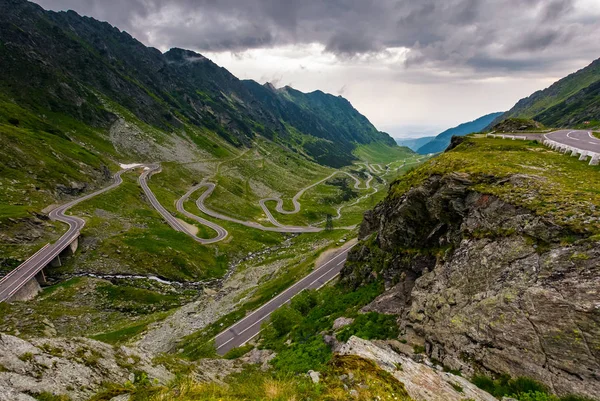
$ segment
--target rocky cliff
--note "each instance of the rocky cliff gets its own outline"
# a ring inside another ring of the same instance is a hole
[[[377,280],[385,280],[387,291],[366,309],[399,315],[398,321],[403,330],[415,333],[425,339],[427,354],[448,366],[468,373],[505,374],[530,377],[545,383],[558,394],[575,393],[598,396],[600,391],[600,243],[597,236],[572,230],[535,210],[507,202],[510,195],[497,196],[481,189],[495,187],[531,187],[532,177],[520,174],[496,175],[488,167],[488,174],[469,172],[452,172],[445,174],[428,174],[436,168],[436,160],[416,173],[424,178],[417,184],[402,192],[395,189],[407,185],[400,182],[392,184],[389,197],[366,215],[360,231],[362,241],[353,251],[342,273],[342,280],[354,287]],[[441,163],[451,158],[455,161],[461,157],[452,151]],[[463,146],[476,146],[472,140]]]

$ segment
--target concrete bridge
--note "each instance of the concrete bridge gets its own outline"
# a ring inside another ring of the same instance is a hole
[[[80,233],[85,224],[84,219],[64,214],[68,209],[79,203],[115,188],[122,183],[121,174],[130,169],[124,169],[115,174],[113,184],[100,190],[77,199],[56,208],[49,213],[49,217],[53,220],[64,222],[69,225],[69,229],[53,244],[47,244],[24,262],[0,280],[0,302],[19,300],[26,300],[34,297],[41,290],[40,283],[45,284],[44,268],[51,266],[57,267],[61,265],[61,258],[73,253],[77,250]]]
[[[55,244],[47,244],[28,259],[0,280],[0,302],[21,301],[32,299],[41,289],[40,284],[46,284],[46,276],[44,270],[47,267],[60,267],[62,264],[60,259],[72,254],[77,250],[78,244],[79,233],[78,230],[75,234],[61,237]]]

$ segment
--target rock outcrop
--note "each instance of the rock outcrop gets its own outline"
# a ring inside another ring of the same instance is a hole
[[[466,379],[448,372],[444,372],[397,353],[383,343],[378,344],[353,336],[342,347],[338,354],[345,355],[355,355],[375,362],[384,370],[390,373],[403,384],[407,392],[414,401],[461,401],[467,399],[475,401],[498,401],[492,395],[478,388]]]
[[[576,234],[529,210],[511,205],[493,196],[478,192],[474,181],[483,179],[493,183],[494,177],[474,177],[464,174],[450,174],[445,176],[431,176],[421,185],[400,196],[391,195],[366,216],[359,232],[363,240],[352,252],[342,274],[342,280],[353,287],[378,279],[385,280],[387,291],[366,309],[399,315],[399,323],[405,332],[415,332],[425,340],[427,354],[448,366],[468,373],[479,372],[496,374],[507,373],[513,376],[528,376],[545,383],[558,394],[573,393],[600,396],[600,244],[597,238]],[[520,180],[518,175],[509,180]]]
[[[88,339],[37,339],[26,341],[10,335],[0,334],[0,401],[5,394],[8,400],[21,400],[26,401],[32,399],[28,394],[52,393],[56,395],[67,395],[76,401],[88,399],[99,389],[102,383],[117,383],[124,384],[128,381],[134,382],[137,374],[144,372],[150,380],[155,380],[164,384],[175,377],[161,365],[155,366],[148,357],[127,347],[113,347],[104,343]]]

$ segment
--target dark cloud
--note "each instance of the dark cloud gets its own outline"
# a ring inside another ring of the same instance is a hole
[[[266,48],[280,45],[321,43],[327,51],[343,59],[385,52],[388,48],[408,48],[407,67],[424,66],[436,69],[472,69],[480,72],[521,70],[533,67],[549,69],[562,58],[591,59],[600,56],[600,43],[597,39],[600,29],[597,19],[577,11],[576,0],[381,0],[374,1],[358,0],[63,0],[38,0],[43,7],[54,9],[74,9],[80,13],[108,21],[150,45],[165,49],[177,46],[202,51],[241,51],[254,48]]]

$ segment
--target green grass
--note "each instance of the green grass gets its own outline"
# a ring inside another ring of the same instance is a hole
[[[0,205],[10,205],[15,206],[26,205],[38,211],[55,201],[54,194],[56,184],[69,185],[73,181],[90,183],[97,182],[101,175],[101,166],[115,167],[101,153],[114,155],[114,151],[98,133],[83,125],[64,118],[58,121],[52,119],[52,125],[15,105],[0,98],[0,139],[3,145],[0,152]],[[16,126],[8,122],[9,118],[17,119],[20,123]],[[88,145],[84,147],[78,141],[85,141]]]
[[[385,164],[410,157],[415,154],[413,151],[406,147],[392,147],[382,143],[377,142],[370,144],[357,146],[353,153],[361,160],[370,162],[371,163],[383,163]]]
[[[123,175],[124,182],[117,188],[76,206],[71,213],[87,220],[82,235],[95,237],[101,240],[95,248],[88,249],[85,254],[77,253],[72,263],[68,263],[57,271],[67,272],[79,269],[80,263],[87,263],[86,271],[94,271],[100,273],[153,274],[164,278],[181,281],[202,279],[222,276],[227,268],[227,259],[223,256],[217,255],[211,247],[201,246],[188,235],[173,230],[143,197],[143,193],[137,182],[139,172],[130,172]],[[100,263],[107,260],[113,263]]]
[[[144,380],[139,380],[129,385],[105,384],[106,389],[101,393],[93,397],[90,401],[107,401],[119,394],[129,394],[132,401],[205,401],[226,400],[231,401],[254,400],[320,400],[343,401],[353,398],[350,394],[352,390],[357,400],[412,401],[402,383],[372,362],[355,356],[336,356],[323,369],[320,382],[315,384],[305,375],[291,375],[279,374],[269,371],[263,371],[254,366],[245,367],[242,371],[225,378],[225,383],[205,382],[197,382],[190,376],[182,375],[166,386],[155,385]],[[349,382],[339,378],[351,376],[355,379]]]
[[[550,150],[538,143],[527,141],[512,141],[497,139],[467,137],[466,141],[455,149],[429,161],[392,184],[389,197],[399,197],[412,187],[420,184],[430,176],[437,174],[444,175],[452,173],[468,174],[474,190],[494,195],[509,203],[525,207],[576,232],[592,234],[600,232],[600,211],[596,207],[600,202],[600,180],[592,179],[600,170],[600,166],[590,166],[574,157],[570,157]],[[519,174],[522,178],[513,182],[501,180]],[[489,179],[492,172],[494,179]]]
[[[594,401],[593,399],[575,395],[567,395],[559,397],[552,394],[548,387],[532,379],[525,377],[512,378],[507,375],[503,375],[496,379],[481,375],[475,375],[471,380],[475,385],[499,399],[503,397],[513,398],[519,401]]]
[[[35,396],[35,399],[39,401],[71,401],[71,398],[65,395],[57,395],[47,392],[43,392]]]
[[[163,320],[171,314],[163,312],[150,315],[133,324],[129,323],[123,324],[121,328],[103,333],[91,335],[90,338],[110,344],[123,344],[143,333],[144,333],[150,324]]]
[[[275,369],[285,373],[298,373],[305,372],[310,369],[319,370],[330,361],[332,354],[328,346],[323,343],[321,331],[330,330],[335,319],[342,316],[351,317],[357,317],[358,322],[354,327],[355,331],[366,333],[370,330],[358,313],[359,309],[371,301],[383,291],[379,283],[363,286],[355,291],[349,291],[341,286],[325,287],[318,292],[310,291],[305,291],[292,299],[290,306],[281,308],[272,314],[270,322],[264,323],[261,335],[261,347],[272,349],[278,353],[272,363]]]
[[[518,112],[516,117],[532,118],[541,112],[565,100],[579,91],[598,81],[598,67],[584,71],[580,71],[576,74],[572,74],[562,80],[553,88],[553,92],[551,96],[549,95],[538,98],[524,110]]]
[[[246,344],[246,345],[239,347],[234,348],[227,352],[223,357],[225,359],[236,359],[243,356],[252,350],[255,347],[251,344]]]
[[[87,336],[116,344],[125,343],[145,330],[148,324],[164,319],[177,307],[191,300],[194,294],[190,292],[175,292],[155,282],[129,282],[125,280],[113,283],[102,280],[81,277],[68,280],[56,285],[46,288],[33,301],[1,304],[0,313],[1,320],[0,331],[13,334],[18,332],[25,337],[37,337],[44,336],[47,329],[46,319],[53,324],[58,336]]]
[[[367,340],[374,339],[396,339],[399,335],[399,330],[397,324],[396,325],[397,316],[391,315],[385,315],[374,312],[370,312],[365,314],[359,314],[353,323],[341,330],[336,337],[341,341],[345,342],[353,335]]]

